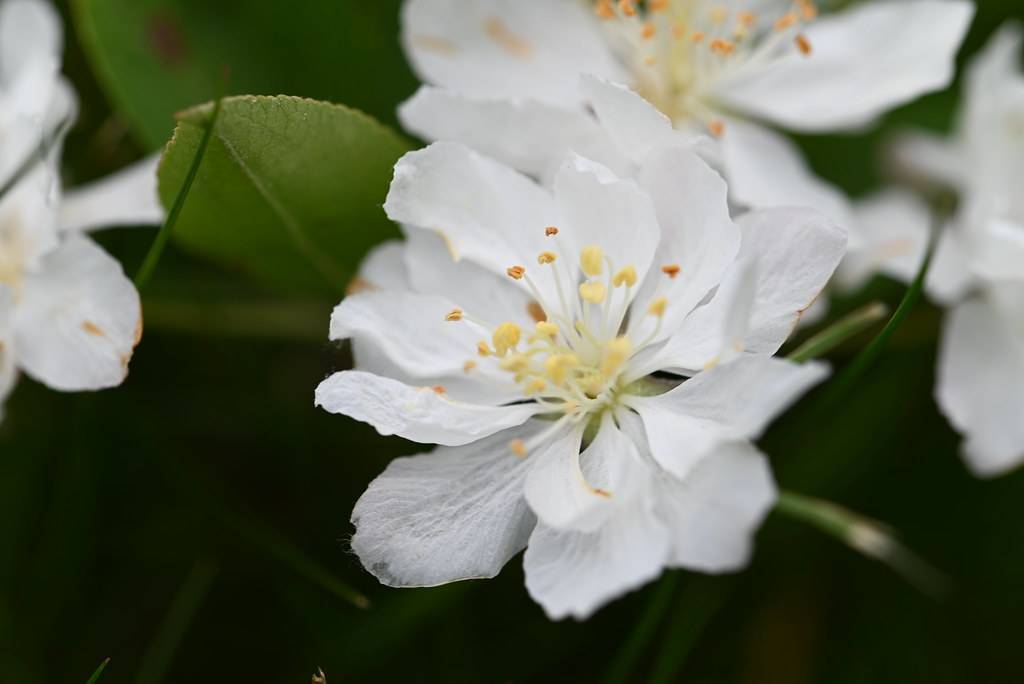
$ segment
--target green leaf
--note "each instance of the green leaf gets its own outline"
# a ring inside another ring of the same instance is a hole
[[[293,97],[242,96],[225,99],[206,153],[174,232],[174,240],[192,251],[291,290],[340,296],[368,247],[397,233],[381,209],[395,161],[407,148],[402,138],[361,112],[342,106]],[[170,206],[181,188],[207,128],[213,105],[207,104],[182,113],[173,138],[166,148],[159,172],[160,194],[165,206]]]
[[[75,26],[93,68],[113,105],[148,149],[158,149],[171,134],[174,112],[215,97],[223,68],[230,72],[233,91],[272,95],[286,93],[350,104],[392,123],[396,104],[414,92],[416,85],[398,43],[398,17],[400,0],[376,0],[372,2],[340,2],[336,0],[304,0],[285,4],[229,0],[71,0]]]
[[[87,681],[86,684],[96,684],[99,680],[103,672],[109,663],[110,659],[106,657],[100,664]]]

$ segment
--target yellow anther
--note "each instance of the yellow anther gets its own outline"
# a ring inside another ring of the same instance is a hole
[[[524,267],[516,265],[509,267],[506,271],[507,275],[512,278],[516,280],[521,280],[524,276],[526,271]]]
[[[463,367],[464,372],[469,373],[477,367],[477,362],[473,360],[468,360],[464,362]]]
[[[548,251],[544,251],[539,254],[537,259],[539,264],[543,265],[553,263],[557,260],[557,256],[555,253]]]
[[[511,322],[507,322],[499,325],[495,330],[492,336],[492,341],[494,345],[496,352],[499,357],[504,357],[510,349],[514,348],[519,344],[521,337],[521,330],[519,326]]]
[[[797,24],[798,18],[794,12],[788,12],[777,20],[774,25],[774,29],[777,31],[783,31]]]
[[[593,304],[598,304],[604,301],[606,296],[606,287],[601,281],[589,281],[579,285],[579,292],[582,299]]]
[[[477,350],[480,357],[486,357],[495,354],[486,341],[480,341],[477,345]]]
[[[595,12],[600,19],[611,19],[615,17],[615,13],[612,5],[611,0],[599,0],[595,7]]]
[[[632,344],[628,338],[624,337],[617,337],[606,344],[601,364],[601,372],[605,379],[607,379],[614,375],[628,359],[632,351]]]
[[[543,392],[547,386],[547,382],[541,378],[535,378],[526,384],[524,390],[527,395],[534,395]]]
[[[699,43],[703,41],[705,37],[704,33],[700,31],[694,31],[690,36],[690,40],[695,43]]]
[[[733,53],[735,49],[735,44],[730,41],[719,38],[710,41],[709,48],[713,53],[723,56],[727,56]]]
[[[672,279],[677,277],[681,271],[681,267],[677,264],[669,264],[661,267],[661,271]]]
[[[740,24],[741,25],[746,28],[752,28],[756,22],[756,15],[749,11],[743,11],[738,13],[737,17]]]
[[[545,228],[545,236],[550,237],[556,236],[559,232],[558,228],[554,226],[549,226]]]
[[[643,39],[648,40],[652,39],[656,33],[656,28],[653,22],[647,22],[642,25],[640,34]]]
[[[648,5],[648,11],[654,13],[658,13],[666,10],[670,4],[670,0],[649,0]]]
[[[647,310],[648,314],[661,318],[664,315],[668,302],[667,298],[663,297],[659,297],[651,301]]]
[[[603,270],[603,265],[604,255],[603,250],[598,246],[593,245],[585,247],[582,251],[580,261],[582,269],[586,275],[593,277],[601,274]]]
[[[579,359],[573,354],[559,354],[550,356],[544,362],[545,370],[545,374],[552,383],[557,386],[564,384],[570,371],[580,365]]]
[[[514,455],[520,458],[525,458],[528,453],[526,445],[524,441],[520,439],[515,439],[509,442],[509,449]]]
[[[720,137],[724,134],[725,130],[725,124],[720,120],[711,120],[707,125],[708,130],[712,135],[716,137]]]
[[[630,17],[637,15],[637,10],[633,0],[619,0],[619,9],[623,15]]]
[[[798,34],[795,38],[795,43],[802,54],[806,55],[810,55],[812,52],[812,46],[808,39],[802,34]]]
[[[460,308],[456,308],[451,311],[445,316],[445,320],[450,322],[461,321],[464,316],[464,312]]]
[[[503,370],[511,372],[518,373],[528,368],[529,358],[522,354],[511,354],[502,359],[499,364],[500,368]]]
[[[635,285],[637,281],[637,274],[635,269],[631,264],[619,270],[613,277],[613,287],[620,287],[624,285],[631,287]]]
[[[540,321],[536,323],[535,332],[538,338],[542,337],[553,338],[559,333],[559,328],[556,324],[546,321]]]
[[[446,392],[446,388],[440,385],[436,385],[430,388],[435,393],[439,395],[444,395]]]

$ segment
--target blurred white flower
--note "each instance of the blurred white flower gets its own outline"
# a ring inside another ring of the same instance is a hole
[[[693,152],[671,147],[652,154],[633,180],[623,180],[598,163],[576,156],[565,161],[548,188],[457,143],[438,143],[400,159],[385,207],[390,217],[406,226],[406,241],[380,246],[366,262],[358,288],[333,312],[331,338],[352,339],[357,370],[334,374],[316,389],[318,405],[373,425],[380,433],[441,446],[430,453],[393,461],[355,505],[353,547],[367,569],[389,586],[428,586],[493,575],[525,546],[526,587],[552,618],[586,617],[604,603],[675,566],[717,573],[737,569],[748,561],[752,536],[777,495],[766,459],[751,443],[773,418],[828,373],[823,366],[771,358],[830,276],[845,250],[845,232],[814,210],[753,211],[734,223],[728,212],[726,183]]]
[[[973,14],[973,4],[958,0],[902,0],[862,3],[844,11],[820,15],[812,0],[654,0],[643,5],[629,0],[406,0],[402,16],[403,43],[413,67],[426,84],[399,112],[405,127],[428,140],[459,140],[538,177],[556,167],[567,148],[616,168],[604,155],[610,144],[632,159],[647,153],[657,115],[625,97],[595,97],[593,80],[579,87],[581,73],[625,85],[646,98],[677,130],[689,134],[709,132],[719,140],[710,157],[728,178],[732,200],[748,207],[812,206],[847,226],[851,211],[843,194],[814,176],[793,144],[764,123],[800,132],[823,132],[861,128],[890,108],[947,85],[955,72],[953,60]]]
[[[63,139],[77,112],[75,93],[59,73],[63,39],[60,19],[49,3],[38,0],[5,0],[0,6],[0,186],[4,190],[0,200],[0,409],[21,371],[52,388],[65,391],[95,390],[121,384],[142,329],[139,296],[117,262],[81,233],[97,227],[159,223],[163,215],[156,193],[155,158],[144,161],[114,176],[63,197],[58,170]]]
[[[1024,80],[1019,63],[1023,38],[1019,24],[1004,25],[967,72],[965,98],[956,133],[948,142],[921,133],[903,140],[896,153],[901,164],[930,180],[952,187],[961,197],[958,212],[942,235],[941,249],[945,252],[937,276],[929,282],[932,297],[953,307],[945,322],[938,371],[937,400],[952,424],[966,436],[963,452],[969,466],[978,475],[997,475],[1024,462],[1024,422],[1020,408],[1024,405],[1024,192]]]

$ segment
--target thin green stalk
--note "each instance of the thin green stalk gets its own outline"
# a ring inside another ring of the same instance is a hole
[[[605,684],[616,684],[635,680],[636,665],[644,650],[653,639],[671,603],[672,598],[679,581],[680,572],[668,572],[661,580],[652,594],[649,602],[636,627],[632,630],[629,638],[614,659],[603,680]]]
[[[673,608],[673,613],[660,648],[649,680],[649,684],[669,684],[675,681],[685,662],[707,627],[725,603],[733,585],[729,578],[701,576],[694,576],[680,594]]]
[[[853,549],[864,555],[884,563],[924,593],[937,597],[945,595],[950,587],[948,578],[900,543],[889,529],[882,524],[830,502],[786,491],[781,491],[775,510],[779,513],[808,524],[836,538]]]
[[[102,673],[110,662],[110,658],[105,658],[101,663],[96,669],[87,681],[86,684],[96,684],[99,680]]]
[[[157,234],[146,257],[135,278],[135,286],[140,290],[150,279],[158,264],[168,241],[183,209],[188,195],[199,170],[222,107],[223,96],[219,96],[216,101],[211,116],[183,184],[178,193],[164,224]]]
[[[937,220],[923,260],[915,278],[906,291],[898,307],[884,328],[839,375],[822,401],[821,406],[830,407],[838,400],[842,398],[864,373],[876,362],[892,336],[902,324],[921,297],[926,279],[930,269],[940,228],[938,218],[942,214],[936,212]]]
[[[874,302],[849,314],[808,339],[788,356],[790,360],[801,363],[823,356],[849,339],[861,333],[871,326],[885,317],[889,312],[888,306],[881,302]]]
[[[307,555],[284,537],[268,526],[236,514],[228,513],[225,520],[228,525],[257,546],[261,548],[290,568],[297,574],[360,609],[368,609],[371,605],[368,598],[337,578],[328,570]]]
[[[153,641],[147,649],[144,655],[141,668],[136,678],[136,684],[158,684],[164,680],[174,659],[175,654],[192,622],[206,598],[218,571],[217,563],[204,559],[199,559],[194,564],[171,603]]]

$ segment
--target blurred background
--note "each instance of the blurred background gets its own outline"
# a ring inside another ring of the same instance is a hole
[[[497,579],[432,589],[397,591],[379,586],[347,548],[351,507],[368,482],[396,455],[415,452],[414,446],[313,408],[313,389],[326,375],[351,363],[347,348],[327,343],[327,321],[337,298],[277,291],[193,256],[172,244],[144,297],[146,331],[124,388],[92,395],[59,395],[24,378],[10,401],[0,439],[0,682],[84,683],[104,657],[112,659],[100,682],[306,682],[321,667],[329,682],[384,681],[505,682],[557,680],[728,682],[1024,682],[1019,640],[1024,613],[1024,472],[983,483],[970,476],[957,457],[957,440],[931,400],[939,310],[920,304],[877,366],[836,411],[821,412],[812,394],[762,439],[782,487],[835,501],[892,525],[907,544],[953,578],[953,591],[941,600],[926,596],[891,572],[795,521],[774,514],[763,527],[751,568],[738,576],[710,578],[679,571],[607,607],[586,623],[550,623],[525,592],[518,558]],[[230,93],[294,94],[350,104],[396,127],[394,107],[417,87],[398,46],[398,0],[303,0],[288,3],[233,0],[67,0],[57,3],[67,23],[66,72],[81,96],[81,116],[67,143],[65,175],[70,186],[101,176],[165,144],[174,128],[173,112],[216,97],[222,66],[228,66]],[[878,144],[901,126],[948,129],[957,103],[957,86],[894,112],[868,136],[800,138],[817,172],[859,197],[879,184]],[[1020,0],[981,0],[960,64],[1008,17],[1024,17]],[[150,228],[101,233],[100,240],[133,274],[150,245]],[[834,313],[878,298],[894,305],[903,294],[897,284],[879,279],[855,297],[835,303]],[[841,365],[866,341],[862,337],[831,355]]]

